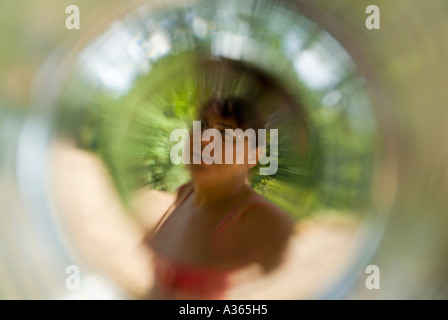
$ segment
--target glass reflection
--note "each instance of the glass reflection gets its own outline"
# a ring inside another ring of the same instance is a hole
[[[249,183],[257,192],[297,220],[297,235],[291,238],[291,247],[295,253],[281,271],[271,275],[270,285],[262,294],[275,297],[281,292],[271,289],[294,278],[296,287],[281,291],[284,296],[311,296],[320,292],[337,273],[338,267],[353,259],[355,245],[352,239],[363,216],[370,185],[375,147],[375,121],[363,82],[349,56],[333,37],[311,21],[285,7],[266,2],[248,8],[231,1],[202,3],[189,7],[156,13],[142,10],[114,23],[81,52],[58,100],[59,112],[54,124],[57,134],[66,136],[91,157],[99,157],[105,165],[124,207],[138,221],[143,221],[144,233],[155,225],[173,200],[175,190],[190,178],[184,167],[173,165],[169,157],[173,142],[169,140],[170,134],[176,128],[188,128],[197,117],[199,106],[211,96],[239,95],[255,104],[270,120],[270,126],[279,129],[279,159],[277,174],[270,176],[254,176]],[[321,232],[315,252],[307,252],[307,237]],[[250,297],[248,286],[242,285],[229,295]],[[298,270],[309,275],[305,279],[297,280]],[[329,265],[333,265],[333,272],[328,272]]]
[[[90,297],[96,294],[106,297],[128,296],[146,299],[156,283],[151,249],[142,244],[142,240],[158,223],[175,198],[176,190],[190,179],[185,167],[171,163],[170,151],[174,144],[169,138],[172,131],[178,128],[188,129],[197,117],[200,106],[211,97],[237,95],[251,101],[269,120],[269,126],[279,130],[278,171],[272,176],[253,175],[249,184],[255,191],[292,217],[296,223],[289,241],[286,262],[264,277],[259,277],[257,266],[249,266],[233,280],[236,285],[226,292],[226,298],[310,298],[319,296],[334,283],[356,255],[365,235],[358,228],[367,214],[377,136],[376,123],[362,77],[341,45],[326,31],[288,6],[268,1],[206,1],[184,7],[158,11],[144,6],[115,21],[81,50],[65,75],[62,87],[43,124],[24,126],[18,150],[28,150],[32,145],[40,162],[26,170],[23,153],[17,165],[22,169],[19,184],[32,175],[43,184],[33,186],[46,195],[36,193],[30,204],[51,198],[51,207],[44,203],[41,210],[58,219],[66,236],[58,252],[70,251],[72,255],[60,263],[60,267],[75,263],[89,275],[81,290],[71,295],[64,286],[65,281],[58,279],[58,297]],[[36,175],[39,167],[47,168]],[[47,229],[43,220],[37,220]]]

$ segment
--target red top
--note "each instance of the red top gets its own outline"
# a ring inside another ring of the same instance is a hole
[[[187,264],[176,260],[157,251],[154,258],[155,270],[155,287],[158,293],[167,294],[169,297],[173,295],[180,298],[191,299],[195,297],[198,299],[221,299],[229,285],[229,276],[233,270],[227,270],[211,267]],[[215,236],[226,227],[239,211],[239,217],[255,205],[262,204],[258,201],[253,201],[254,196],[244,202],[244,204],[249,203],[245,210],[238,210],[240,206],[236,207],[227,214],[220,222],[213,231],[210,238],[211,247],[213,247]],[[165,215],[170,211],[168,210],[156,227],[156,229],[162,228],[165,224],[167,220]],[[179,204],[180,205],[193,193],[194,189],[192,189]],[[180,187],[180,192],[186,186],[184,185]]]

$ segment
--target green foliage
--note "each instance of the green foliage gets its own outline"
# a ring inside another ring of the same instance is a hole
[[[156,64],[148,77],[139,78],[130,93],[116,99],[104,94],[95,98],[84,118],[85,124],[80,137],[82,145],[99,153],[109,169],[119,191],[125,201],[129,200],[135,190],[144,187],[152,189],[173,192],[179,185],[188,181],[188,174],[182,165],[172,165],[170,158],[170,150],[177,142],[169,141],[172,130],[179,128],[188,129],[197,114],[197,103],[200,99],[191,56],[186,55],[182,57],[177,56],[176,61],[182,60],[185,67],[182,74],[175,74],[176,66],[168,57],[158,68]],[[274,203],[297,217],[308,214],[318,207],[346,210],[352,206],[368,186],[369,162],[373,154],[374,142],[370,136],[356,134],[353,130],[344,106],[335,106],[330,110],[321,106],[322,94],[302,87],[300,97],[306,107],[307,120],[306,141],[306,152],[299,152],[297,146],[304,141],[298,141],[296,128],[298,119],[293,118],[285,119],[279,126],[279,147],[278,170],[274,176],[258,175],[259,164],[252,170],[251,183],[254,189]],[[271,153],[267,145],[267,153]]]
[[[203,78],[204,74],[197,70],[196,57],[191,53],[178,54],[164,57],[153,64],[149,73],[135,80],[131,90],[118,98],[105,91],[100,93],[72,92],[68,96],[78,96],[76,102],[66,101],[67,107],[75,110],[81,106],[89,106],[82,112],[73,112],[79,116],[67,120],[68,127],[72,127],[80,145],[101,155],[111,174],[118,190],[126,203],[130,200],[135,190],[143,187],[171,192],[190,178],[182,165],[172,165],[170,157],[171,148],[178,142],[170,141],[170,134],[174,129],[183,128],[188,129],[197,117],[197,107],[212,86],[210,82],[221,78]],[[369,107],[356,76],[345,78],[333,88],[326,90],[311,90],[301,83],[290,67],[282,76],[283,83],[295,84],[291,95],[303,109],[298,114],[283,115],[277,126],[279,131],[278,170],[276,174],[269,176],[258,174],[259,164],[251,172],[251,183],[252,187],[268,199],[296,217],[307,215],[317,208],[329,208],[345,211],[353,208],[368,188],[375,143],[372,130],[366,129],[365,119],[369,119],[369,115],[354,116],[352,110],[363,110]],[[339,90],[343,98],[334,105],[324,106],[322,102],[325,95],[332,90]],[[232,80],[227,84],[226,93],[246,91],[240,82]],[[270,154],[269,144],[266,151]]]

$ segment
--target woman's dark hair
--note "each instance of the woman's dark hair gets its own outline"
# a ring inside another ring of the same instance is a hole
[[[265,120],[255,106],[248,100],[241,97],[230,96],[228,97],[214,97],[208,100],[202,107],[201,111],[211,109],[223,118],[231,118],[237,121],[238,128],[245,130],[250,128],[256,130],[266,128],[266,122]]]

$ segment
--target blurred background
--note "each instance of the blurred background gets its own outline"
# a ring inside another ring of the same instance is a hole
[[[278,171],[274,176],[252,176],[252,187],[297,220],[296,234],[291,238],[289,262],[262,282],[243,284],[230,293],[230,298],[287,299],[339,298],[348,299],[446,299],[448,295],[448,215],[448,165],[446,96],[448,39],[448,4],[442,0],[353,1],[211,1],[64,1],[16,2],[5,0],[0,5],[0,286],[0,299],[143,299],[152,286],[151,254],[140,244],[145,233],[155,224],[172,201],[176,188],[189,179],[183,167],[170,163],[170,132],[176,128],[188,128],[201,102],[211,95],[239,94],[255,101],[270,118],[271,127],[279,129]],[[77,5],[80,10],[80,30],[66,29],[66,6]],[[380,30],[368,30],[365,26],[369,4],[380,8]],[[378,265],[380,272],[380,289],[366,289],[368,265]],[[79,271],[79,287],[74,285],[70,265]],[[268,89],[260,77],[276,84]]]

